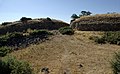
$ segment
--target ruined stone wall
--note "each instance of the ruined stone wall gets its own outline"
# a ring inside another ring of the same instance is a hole
[[[89,23],[91,24],[77,22],[73,22],[72,24],[71,22],[71,26],[74,30],[75,29],[83,31],[120,31],[120,23]]]

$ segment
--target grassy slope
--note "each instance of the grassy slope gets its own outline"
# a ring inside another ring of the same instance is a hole
[[[111,70],[109,61],[112,59],[114,52],[118,51],[120,50],[120,46],[115,45],[111,45],[107,44],[103,45],[96,44],[88,39],[90,37],[88,36],[102,34],[101,32],[86,32],[82,31],[82,32],[77,31],[74,36],[69,36],[57,35],[51,38],[51,40],[37,45],[32,45],[25,49],[16,51],[10,54],[15,56],[19,59],[25,60],[31,63],[31,64],[35,71],[39,74],[41,74],[40,69],[44,67],[48,67],[50,71],[50,74],[63,74],[64,71],[67,71],[67,74],[112,74],[112,70]],[[84,66],[81,68],[77,65],[81,64]]]
[[[6,34],[7,32],[11,33],[12,32],[22,32],[27,30],[28,29],[42,29],[55,30],[65,26],[69,26],[69,24],[62,21],[53,19],[49,20],[45,18],[40,18],[38,19],[34,19],[26,21],[28,22],[24,22],[18,21],[12,22],[12,24],[9,24],[4,26],[0,25],[0,34]]]

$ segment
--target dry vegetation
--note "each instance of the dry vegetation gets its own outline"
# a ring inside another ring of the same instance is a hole
[[[120,22],[119,18],[120,20],[120,14],[95,14],[97,15],[89,16],[83,16],[76,20],[76,22],[85,22],[83,21],[88,22],[94,22],[92,21],[96,22],[94,21],[99,22],[97,21],[106,22]]]
[[[69,26],[70,25],[64,22],[59,20],[52,19],[48,18],[50,19],[44,18],[38,18],[40,19],[36,19],[28,20],[24,22],[19,21],[13,22],[11,23],[13,24],[9,24],[4,26],[0,26],[0,34],[6,34],[7,32],[11,33],[12,32],[22,32],[27,30],[28,29],[42,29],[55,30],[65,26]]]
[[[86,30],[84,31],[75,31],[75,34],[73,35],[62,35],[55,29],[58,29],[65,26],[69,26],[70,25],[66,23],[58,20],[47,18],[34,19],[21,22],[21,21],[12,22],[12,24],[8,24],[3,26],[0,26],[0,35],[9,32],[11,33],[15,31],[24,33],[26,36],[30,34],[28,33],[32,33],[32,29],[37,29],[35,30],[41,29],[45,29],[50,30],[55,34],[54,36],[50,36],[50,38],[41,43],[38,41],[37,40],[38,43],[31,44],[26,48],[21,48],[20,50],[14,51],[8,54],[8,55],[12,55],[17,57],[17,59],[28,61],[36,74],[42,74],[41,70],[45,67],[49,68],[49,70],[50,74],[113,74],[110,62],[113,57],[114,53],[120,51],[120,47],[119,45],[105,44],[98,44],[91,40],[89,38],[93,36],[101,36],[105,33],[100,30],[120,30],[120,14],[100,14],[102,15],[86,16],[82,17],[76,20],[71,24],[73,28],[76,28],[80,30]],[[93,31],[95,30],[99,30],[97,32]],[[93,30],[91,31],[86,31],[88,30]]]
[[[95,14],[97,15],[87,16],[83,16],[77,19],[71,24],[73,28],[77,27],[77,29],[82,30],[92,30],[95,31],[93,30],[102,31],[100,30],[105,31],[107,30],[108,31],[120,30],[120,14]]]
[[[32,45],[28,47],[27,48],[12,52],[10,55],[13,55],[17,57],[18,59],[25,60],[29,62],[36,73],[41,74],[41,69],[44,67],[48,67],[50,72],[50,74],[64,74],[65,71],[68,74],[112,74],[112,72],[110,62],[113,57],[114,53],[115,52],[120,51],[120,46],[107,44],[102,45],[100,44],[96,44],[92,41],[89,40],[89,37],[94,35],[99,36],[103,34],[103,32],[95,32],[77,31],[76,30],[75,35],[70,36],[64,35],[56,35],[50,38],[52,39],[50,40],[37,45]]]

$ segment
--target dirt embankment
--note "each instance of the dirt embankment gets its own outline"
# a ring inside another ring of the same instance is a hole
[[[71,23],[71,27],[75,29],[77,29],[83,31],[120,31],[120,14],[96,14],[98,15],[87,16],[83,16],[75,20],[75,21]]]

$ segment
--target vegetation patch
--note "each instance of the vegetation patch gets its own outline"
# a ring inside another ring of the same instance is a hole
[[[107,43],[120,45],[120,32],[118,31],[119,32],[114,32],[110,31],[112,32],[105,32],[103,36],[99,37],[96,37],[92,38],[95,42],[100,43]]]
[[[114,74],[120,74],[120,52],[116,53],[115,52],[115,56],[112,62],[111,63],[111,64],[113,71]]]
[[[52,35],[52,33],[45,30],[35,30],[29,34],[32,36],[41,36],[39,35],[43,36],[48,35]]]
[[[32,18],[23,17],[19,20],[22,22],[29,21],[27,20],[32,20]]]
[[[50,30],[57,30],[62,27],[69,26],[69,24],[64,22],[63,21],[50,18],[49,17],[45,18],[31,19],[33,18],[22,17],[20,20],[13,22],[10,23],[12,24],[6,25],[9,23],[3,23],[3,24],[8,26],[1,26],[0,29],[0,35],[3,35],[9,32],[9,33],[18,32],[23,32],[27,30],[27,29],[31,29],[35,30],[33,29],[41,30],[39,29]]]
[[[18,60],[15,58],[10,56],[6,56],[8,57],[4,57],[1,61],[0,59],[0,74],[33,74],[33,72],[31,71],[33,71],[28,63],[23,61]]]
[[[73,35],[74,34],[74,30],[70,27],[66,26],[68,27],[63,27],[59,29],[59,32],[64,35]]]
[[[4,26],[10,24],[12,24],[12,22],[3,22],[2,25]]]
[[[0,47],[0,57],[2,57],[6,55],[8,53],[12,52],[14,50],[10,47],[4,46],[5,47]]]
[[[52,19],[48,17],[46,19],[50,21],[52,21]]]
[[[0,37],[0,46],[11,45],[19,43],[24,37],[22,33],[15,32],[13,33],[7,33],[7,34]]]
[[[24,48],[31,44],[34,44],[45,41],[46,40],[47,40],[50,35],[54,35],[52,33],[45,30],[31,30],[30,32],[22,33],[23,32],[19,33],[21,32],[8,33],[4,35],[0,36],[0,47],[5,46],[9,46],[14,48],[15,50],[20,48]]]

